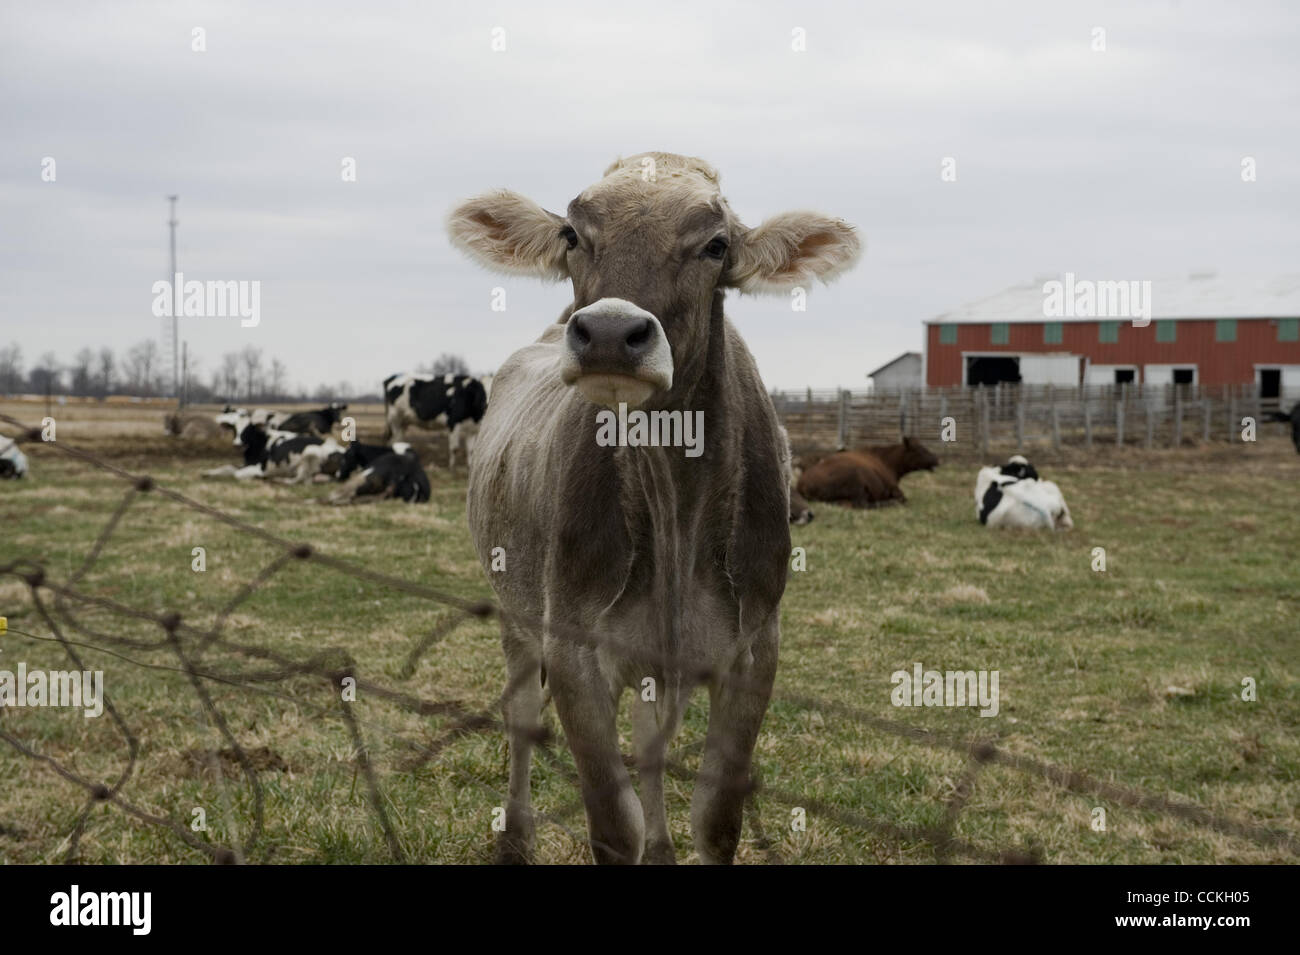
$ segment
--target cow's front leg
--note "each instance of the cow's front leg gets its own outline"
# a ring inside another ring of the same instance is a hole
[[[589,655],[578,651],[560,664],[548,664],[548,682],[571,750],[574,756],[587,815],[589,838],[594,858],[598,864],[638,864],[643,853],[645,824],[641,805],[620,754],[616,724],[616,696]]]
[[[644,862],[648,864],[675,864],[675,852],[669,829],[665,805],[663,784],[667,748],[677,730],[680,720],[680,711],[670,700],[660,704],[644,701],[636,694],[632,703],[632,723],[646,832]],[[656,710],[665,723],[660,725]]]
[[[507,685],[502,695],[509,759],[509,798],[506,810],[506,828],[500,835],[497,846],[497,863],[502,864],[525,864],[531,862],[535,825],[531,808],[530,775],[533,747],[542,734],[540,716],[543,703],[543,693],[538,639],[530,637],[523,629],[503,621],[502,637],[507,666]]]
[[[750,665],[733,668],[726,679],[710,686],[710,710],[704,753],[692,800],[691,812],[694,841],[702,862],[709,864],[731,864],[741,835],[744,803],[751,789],[750,769],[753,751],[766,709],[775,676],[779,638],[779,624],[775,614],[755,641]]]

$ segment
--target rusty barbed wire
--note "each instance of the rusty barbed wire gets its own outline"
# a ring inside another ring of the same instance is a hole
[[[545,762],[576,787],[578,778],[545,725],[533,731],[510,727],[496,714],[518,680],[534,678],[536,671],[521,671],[488,709],[475,710],[453,700],[432,700],[361,677],[350,655],[332,649],[301,659],[233,639],[223,632],[230,615],[294,560],[311,561],[343,574],[422,599],[452,611],[419,639],[399,671],[403,679],[413,674],[421,658],[466,620],[496,617],[514,625],[615,652],[655,667],[691,670],[689,660],[619,643],[615,638],[509,613],[490,601],[473,601],[363,567],[302,542],[295,542],[103,460],[85,450],[55,442],[48,446],[128,483],[128,489],[96,537],[80,567],[63,583],[51,579],[43,565],[19,561],[0,566],[0,576],[14,576],[26,583],[33,607],[52,637],[10,629],[12,635],[58,643],[78,670],[88,670],[77,650],[102,652],[135,667],[185,675],[205,721],[219,733],[253,797],[253,821],[247,837],[231,847],[200,838],[174,817],[142,808],[121,794],[138,769],[140,740],[105,690],[102,702],[124,744],[125,759],[112,784],[93,781],[0,728],[0,740],[82,790],[87,798],[68,836],[67,862],[78,861],[80,843],[94,806],[109,803],[136,820],[172,832],[181,842],[219,863],[244,862],[265,835],[265,797],[256,766],[205,685],[210,683],[264,694],[340,718],[351,744],[354,765],[365,783],[367,805],[395,862],[408,857],[385,806],[386,799],[363,729],[386,735],[413,753],[402,772],[433,763],[455,742],[474,733],[499,732],[513,739],[525,733]],[[745,778],[716,776],[714,782],[745,791],[745,812],[757,846],[769,864],[783,861],[762,825],[758,797],[796,807],[903,848],[928,845],[939,864],[959,855],[979,862],[1030,863],[1040,861],[1036,852],[1017,846],[995,848],[976,845],[955,835],[981,772],[997,764],[1082,795],[1092,795],[1300,856],[1300,839],[1293,833],[1244,822],[1193,804],[1099,780],[999,748],[994,741],[960,739],[866,713],[840,702],[776,693],[770,700],[838,719],[932,749],[965,755],[967,765],[945,801],[941,825],[907,827],[872,818],[810,795],[764,785],[757,769]],[[276,547],[279,553],[222,605],[209,628],[192,626],[176,611],[157,613],[86,591],[78,585],[94,567],[136,500],[151,492]],[[342,686],[347,679],[355,689],[413,715],[442,717],[450,721],[430,743],[421,742],[379,721],[359,718]],[[103,631],[85,621],[72,605],[100,610],[161,628],[157,641]],[[689,769],[682,760],[703,746],[699,740],[656,763],[630,761],[640,772],[663,771],[677,780],[697,781],[709,775]],[[567,824],[585,805],[579,797],[553,813],[531,810],[535,823],[554,825],[580,846],[589,841]],[[316,679],[335,696],[330,707],[274,689],[275,684],[302,677]],[[693,670],[691,674],[740,691],[769,692],[732,675]],[[181,665],[171,666],[131,658],[120,650],[169,651]],[[221,670],[199,663],[213,649],[253,663],[242,667],[227,660]],[[461,771],[454,776],[506,802],[506,794],[486,781]],[[40,441],[40,432],[2,414],[0,420],[21,430],[16,440]],[[222,787],[225,779],[215,750],[204,753]],[[41,598],[41,589],[54,595],[53,608]],[[72,639],[65,627],[90,639]]]

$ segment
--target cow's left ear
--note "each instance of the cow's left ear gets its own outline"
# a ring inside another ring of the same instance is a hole
[[[456,207],[448,217],[447,226],[452,243],[482,265],[501,272],[558,280],[568,277],[566,254],[568,245],[561,233],[565,220],[517,193],[502,190],[473,198]]]
[[[726,283],[748,293],[783,293],[797,286],[808,286],[815,278],[827,282],[854,265],[861,252],[862,244],[856,231],[849,223],[816,213],[799,211],[780,214],[745,233],[731,255],[731,265],[726,276]]]

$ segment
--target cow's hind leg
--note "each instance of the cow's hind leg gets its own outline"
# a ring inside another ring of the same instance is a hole
[[[539,641],[507,623],[503,623],[503,644],[507,666],[507,685],[502,698],[509,757],[509,796],[506,811],[506,828],[500,835],[497,846],[497,862],[504,864],[525,864],[530,862],[535,828],[531,807],[530,774],[533,748],[541,733],[540,715],[543,703],[541,664],[538,649]]]
[[[587,818],[590,844],[597,864],[636,864],[640,862],[644,845],[645,824],[642,809],[621,756],[616,725],[616,697],[605,688],[603,679],[594,667],[587,669],[570,660],[563,666],[548,671],[548,681],[578,771]]]
[[[667,748],[677,730],[680,720],[680,711],[670,703],[659,704],[643,701],[639,695],[634,695],[632,706],[632,723],[646,832],[644,864],[675,864],[675,853],[668,825],[663,786]],[[656,710],[664,721],[662,726],[656,716]]]
[[[694,843],[704,864],[731,864],[741,835],[744,803],[750,791],[752,754],[767,706],[775,676],[779,638],[778,623],[774,617],[754,643],[752,665],[732,669],[727,680],[711,685],[709,720],[703,757],[692,799],[691,813]]]

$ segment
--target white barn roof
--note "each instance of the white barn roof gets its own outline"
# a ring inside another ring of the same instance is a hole
[[[1231,277],[1194,273],[1191,277],[1151,280],[1151,319],[1287,318],[1300,317],[1300,273],[1264,278]],[[926,324],[1067,321],[1095,321],[1089,317],[1044,317],[1044,285],[1048,281],[1063,281],[1063,276],[1051,276],[1009,288],[989,297],[967,304],[929,320]],[[1075,285],[1094,276],[1075,274]]]
[[[907,351],[900,354],[894,358],[872,371],[867,373],[867,377],[872,377],[890,368],[903,361],[911,359],[919,362],[922,356],[920,352],[912,351]]]

